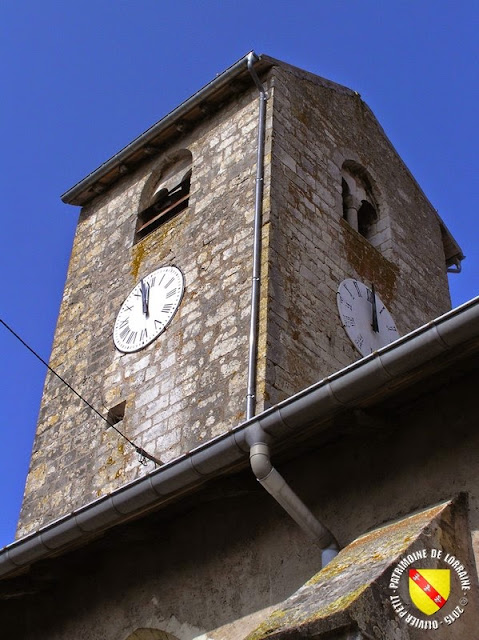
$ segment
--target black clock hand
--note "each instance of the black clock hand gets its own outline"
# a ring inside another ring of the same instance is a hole
[[[376,298],[375,291],[374,282],[372,285],[372,321],[371,325],[374,332],[379,333],[378,319],[377,312]]]
[[[145,284],[145,283],[143,279],[142,278],[140,282],[141,288],[142,306],[142,310],[145,315],[148,315],[149,311],[149,284]]]

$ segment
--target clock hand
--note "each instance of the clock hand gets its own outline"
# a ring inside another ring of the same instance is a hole
[[[140,282],[141,288],[142,306],[142,310],[144,314],[148,316],[149,310],[149,288],[150,290],[149,284],[145,284],[144,280],[142,278]]]
[[[372,283],[372,321],[371,325],[374,332],[379,333],[378,319],[377,312],[376,298],[375,291],[374,283]]]

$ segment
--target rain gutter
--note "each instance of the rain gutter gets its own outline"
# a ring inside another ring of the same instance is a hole
[[[233,429],[154,471],[148,475],[45,526],[33,533],[5,547],[0,553],[0,577],[15,573],[44,558],[67,550],[72,543],[77,546],[97,534],[154,509],[198,487],[208,480],[237,468],[246,466],[251,443],[261,435],[271,444],[286,441],[304,428],[320,430],[321,424],[339,412],[359,406],[367,399],[376,396],[379,390],[406,380],[414,370],[439,356],[447,354],[473,338],[479,338],[479,296],[365,358],[358,361]]]

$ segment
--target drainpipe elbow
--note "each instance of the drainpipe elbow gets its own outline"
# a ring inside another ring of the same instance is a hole
[[[270,458],[269,449],[268,445],[264,443],[256,443],[251,446],[250,451],[250,463],[254,474],[259,481],[262,482],[266,481],[273,469]]]
[[[271,462],[269,447],[265,442],[256,442],[250,446],[250,461],[251,467],[258,481],[266,489],[312,540],[319,545],[322,551],[322,566],[326,565],[338,552],[338,546],[334,537],[326,527],[322,525],[293,491],[282,476],[273,466]]]
[[[266,97],[266,92],[254,68],[254,64],[260,59],[254,52],[249,52],[247,59],[247,67],[250,74],[260,94],[261,99],[265,100],[267,96]]]
[[[255,62],[259,61],[259,57],[254,51],[250,51],[248,55],[247,56],[247,63],[248,69],[251,69]]]

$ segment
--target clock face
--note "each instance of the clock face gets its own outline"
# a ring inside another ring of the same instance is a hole
[[[337,294],[337,301],[339,313],[346,332],[358,351],[365,356],[391,343],[400,337],[391,315],[377,294],[373,294],[372,290],[362,283],[354,279],[345,279],[340,285]]]
[[[148,345],[162,333],[173,317],[180,304],[184,289],[184,280],[182,272],[174,266],[163,266],[146,276],[135,286],[122,305],[117,316],[113,331],[114,343],[118,350],[127,353],[137,351]]]

